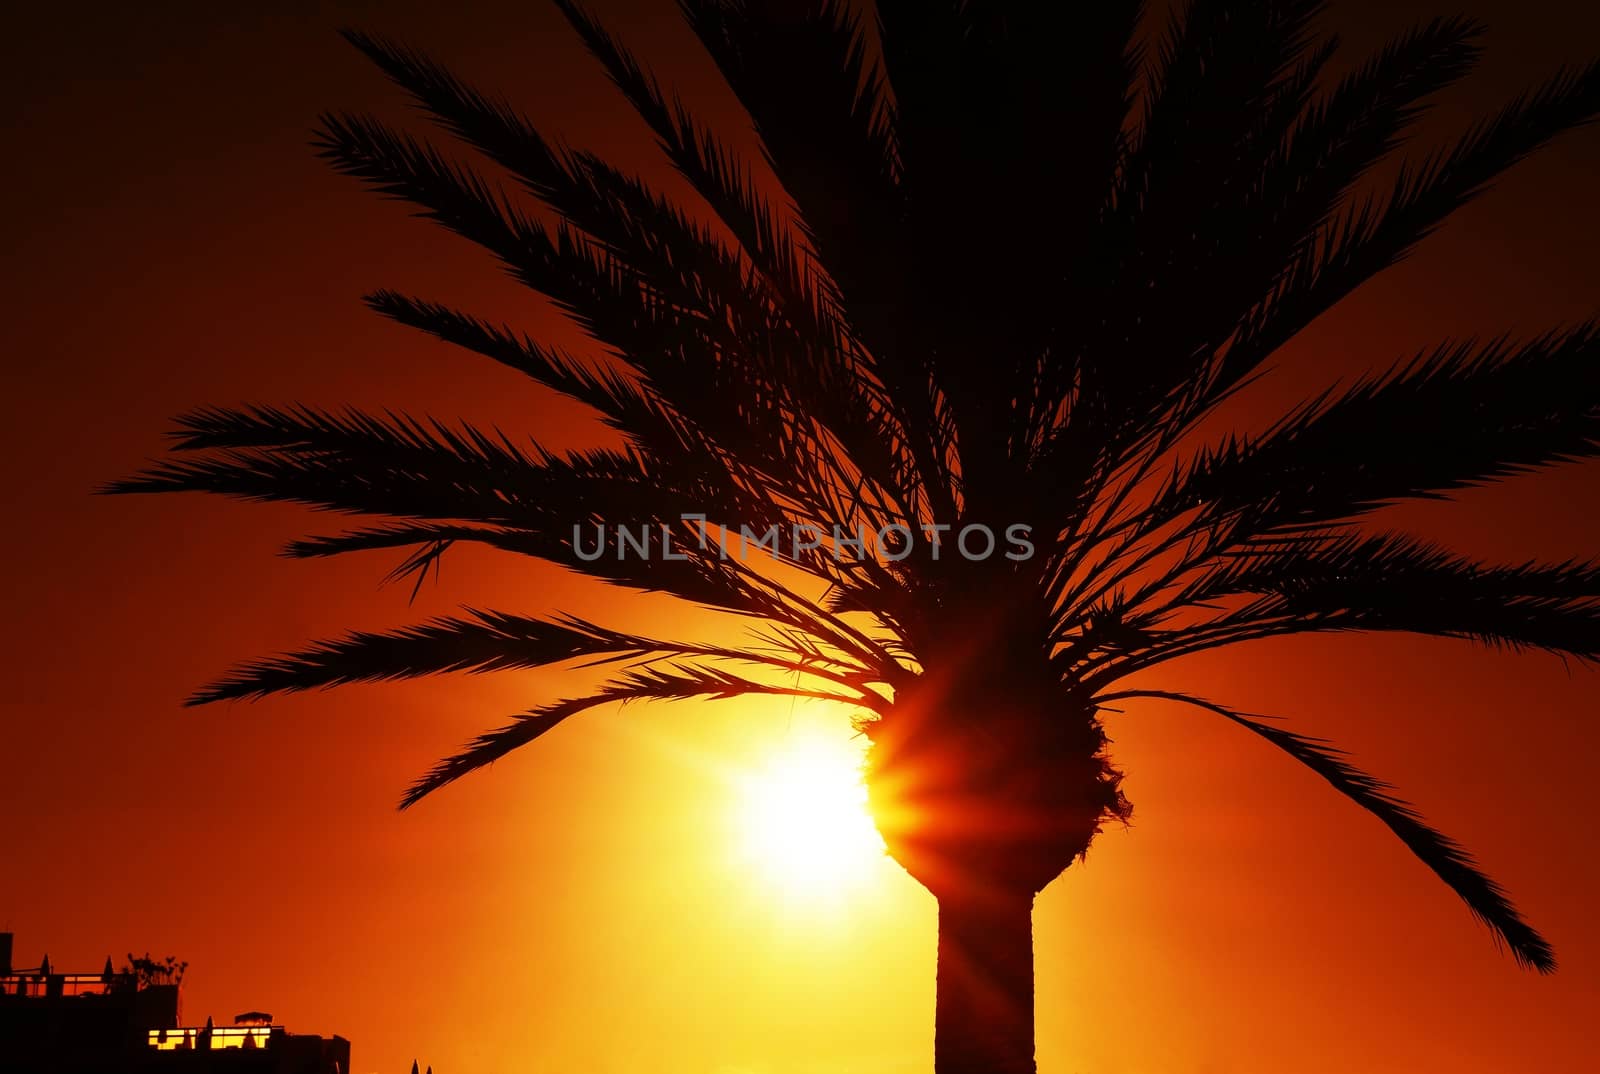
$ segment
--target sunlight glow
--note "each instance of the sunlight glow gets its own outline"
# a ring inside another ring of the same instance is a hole
[[[787,896],[811,899],[841,894],[865,881],[884,854],[884,846],[867,812],[865,788],[861,779],[860,747],[847,740],[810,736],[786,740],[753,772],[742,779],[741,818],[745,856],[767,880]]]

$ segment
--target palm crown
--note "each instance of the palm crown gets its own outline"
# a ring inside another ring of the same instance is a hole
[[[1592,322],[1525,341],[1449,342],[1390,373],[1308,401],[1264,432],[1180,451],[1184,439],[1311,321],[1407,252],[1517,160],[1600,109],[1600,66],[1560,73],[1378,187],[1369,182],[1438,92],[1473,67],[1478,26],[1455,18],[1422,24],[1335,79],[1324,74],[1335,45],[1311,32],[1318,3],[1194,0],[1140,53],[1137,5],[878,0],[875,34],[835,3],[682,0],[682,11],[755,124],[766,164],[742,160],[575,3],[557,2],[703,204],[680,204],[594,154],[552,145],[527,119],[416,52],[361,33],[348,36],[433,119],[555,214],[531,217],[501,185],[430,144],[363,115],[326,115],[316,144],[332,164],[486,249],[520,282],[552,299],[610,352],[603,360],[571,354],[468,312],[386,290],[367,298],[378,313],[505,364],[599,412],[625,446],[567,453],[465,424],[299,408],[204,409],[179,418],[174,457],[114,486],[117,491],[197,490],[366,515],[377,524],[291,545],[297,557],[409,548],[397,574],[421,578],[456,541],[544,559],[631,590],[663,592],[747,621],[747,645],[643,637],[580,619],[477,611],[388,633],[359,633],[244,666],[195,695],[196,702],[456,670],[529,669],[578,660],[627,663],[596,691],[521,714],[441,763],[407,792],[406,805],[588,709],[628,699],[798,694],[851,704],[872,744],[868,782],[891,852],[940,897],[963,877],[1033,893],[1086,848],[1102,821],[1128,814],[1096,715],[1101,706],[1143,695],[1190,701],[1284,749],[1385,823],[1530,967],[1553,969],[1552,950],[1463,851],[1329,745],[1197,697],[1116,687],[1131,672],[1222,645],[1309,631],[1410,631],[1591,658],[1600,653],[1600,567],[1590,563],[1483,565],[1412,537],[1356,528],[1370,510],[1597,453],[1600,342]],[[586,548],[609,528],[650,534],[653,555]],[[1032,555],[964,554],[1019,525]],[[744,554],[736,534],[821,534]],[[915,822],[890,822],[889,798],[912,802]]]

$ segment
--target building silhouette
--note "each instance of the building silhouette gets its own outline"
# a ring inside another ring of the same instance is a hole
[[[7,1074],[350,1074],[350,1042],[343,1038],[290,1033],[265,1013],[254,1011],[239,1015],[231,1026],[217,1027],[209,1017],[202,1026],[182,1025],[179,983],[135,972],[114,971],[110,960],[96,973],[58,972],[44,955],[36,969],[14,967],[12,934],[0,932],[0,1070]]]

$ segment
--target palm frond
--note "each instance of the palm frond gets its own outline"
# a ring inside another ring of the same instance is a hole
[[[411,678],[446,672],[488,672],[532,669],[586,658],[601,662],[694,658],[738,661],[826,679],[855,688],[875,706],[882,701],[861,685],[861,668],[829,656],[816,646],[792,647],[785,653],[656,639],[609,629],[572,616],[541,619],[488,610],[469,610],[469,617],[443,617],[390,632],[358,632],[336,639],[315,642],[301,650],[241,665],[222,679],[197,691],[188,701],[192,706],[221,700],[256,699],[275,693]]]
[[[1561,133],[1591,122],[1600,110],[1600,66],[1599,62],[1564,72],[1507,104],[1494,116],[1478,124],[1451,147],[1402,170],[1388,196],[1371,198],[1331,222],[1317,242],[1307,245],[1268,298],[1251,315],[1224,362],[1224,379],[1232,379],[1255,367],[1291,337],[1370,278],[1403,258],[1452,214],[1486,191],[1501,174]]]
[[[240,665],[223,678],[198,690],[186,703],[195,705],[224,700],[254,699],[277,693],[418,677],[443,672],[486,672],[539,667],[599,654],[630,654],[618,637],[578,627],[574,621],[548,621],[494,611],[471,610],[469,618],[444,617],[386,633],[354,632],[342,638],[315,642],[304,649]]]
[[[1548,942],[1523,919],[1501,886],[1482,872],[1463,846],[1429,826],[1412,806],[1393,795],[1390,785],[1348,764],[1342,752],[1323,741],[1283,729],[1209,701],[1180,692],[1139,690],[1102,695],[1095,700],[1100,704],[1137,699],[1169,700],[1201,708],[1223,717],[1265,739],[1310,768],[1340,792],[1383,822],[1414,854],[1465,902],[1471,913],[1505,944],[1519,964],[1549,974],[1557,968],[1554,953]]]
[[[612,504],[612,520],[620,522],[653,501],[658,509],[643,512],[648,519],[672,519],[689,504],[737,525],[738,512],[719,485],[703,486],[720,504],[711,504],[656,472],[637,453],[590,451],[555,456],[532,441],[520,448],[503,433],[394,414],[378,417],[350,407],[336,414],[308,407],[205,408],[179,416],[173,436],[175,450],[197,454],[165,462],[105,487],[107,492],[205,491],[252,499],[302,503],[325,509],[518,526],[583,521]]]
[[[1157,525],[1198,507],[1206,523],[1238,519],[1235,537],[1264,536],[1281,530],[1345,520],[1390,503],[1413,498],[1438,498],[1452,491],[1566,461],[1594,457],[1600,438],[1600,325],[1590,322],[1519,344],[1503,338],[1481,346],[1470,342],[1443,345],[1394,374],[1365,380],[1324,404],[1321,398],[1301,407],[1259,438],[1232,438],[1221,447],[1204,451],[1153,498],[1148,525]]]
[[[756,184],[751,166],[701,124],[676,99],[669,101],[658,82],[623,45],[579,4],[566,0],[555,2],[637,112],[651,128],[669,159],[739,242],[741,250],[781,301],[784,315],[813,338],[836,341],[857,362],[870,366],[872,380],[884,387],[883,404],[903,433],[934,517],[946,521],[953,516],[952,476],[947,459],[948,440],[939,420],[940,399],[927,358],[912,340],[890,336],[885,311],[875,312],[871,303],[850,303],[850,318],[844,318],[845,302],[811,250],[796,243],[782,213]],[[839,397],[825,390],[807,393],[820,406]],[[871,349],[862,349],[855,336],[865,326]]]
[[[1283,551],[1245,552],[1229,558],[1191,599],[1213,600],[1236,594],[1252,594],[1259,598],[1219,620],[1224,628],[1255,622],[1280,622],[1285,633],[1301,628],[1405,632],[1466,639],[1515,649],[1534,648],[1589,661],[1600,659],[1600,563],[1576,560],[1557,564],[1494,565],[1477,562],[1434,543],[1401,534],[1360,535],[1347,533]]]
[[[1323,64],[1332,54],[1332,41],[1308,51],[1297,67],[1272,86],[1260,120],[1249,130],[1242,150],[1250,159],[1222,173],[1255,177],[1199,214],[1209,222],[1212,245],[1174,289],[1184,305],[1185,316],[1156,318],[1167,337],[1146,349],[1173,357],[1144,372],[1149,385],[1141,389],[1148,420],[1191,425],[1256,368],[1235,338],[1249,312],[1316,243],[1331,214],[1368,171],[1397,147],[1423,114],[1426,99],[1470,72],[1479,53],[1472,43],[1482,28],[1465,19],[1436,19],[1396,39],[1347,76],[1326,96],[1315,98],[1311,90]],[[1180,388],[1197,379],[1204,390],[1189,393],[1187,406],[1170,413]]]
[[[1269,198],[1279,191],[1260,189],[1273,156],[1289,135],[1333,46],[1315,42],[1308,29],[1322,5],[1314,0],[1292,2],[1197,0],[1179,8],[1155,58],[1149,105],[1120,176],[1107,226],[1115,244],[1096,296],[1104,311],[1099,330],[1084,341],[1092,391],[1111,392],[1109,415],[1124,420],[1146,406],[1149,392],[1165,392],[1175,377],[1148,368],[1148,361],[1118,361],[1125,354],[1169,355],[1184,380],[1193,375],[1197,348],[1221,342],[1210,323],[1237,305],[1219,303],[1235,273],[1250,275],[1241,256],[1273,235]],[[1185,316],[1150,316],[1156,309],[1183,309]]]
[[[681,700],[690,698],[727,699],[756,695],[794,696],[859,706],[860,698],[838,692],[767,684],[722,670],[674,665],[671,669],[648,668],[628,673],[592,694],[560,701],[518,716],[511,723],[477,737],[460,752],[440,762],[408,789],[401,802],[401,809],[408,808],[437,789],[469,773],[486,766],[539,737],[573,715],[608,704],[645,700]]]
[[[494,253],[523,282],[553,299],[638,371],[658,403],[699,436],[719,445],[737,445],[784,493],[815,504],[828,488],[809,483],[819,471],[803,461],[805,439],[796,440],[794,415],[812,413],[831,418],[893,495],[903,501],[914,494],[916,471],[882,447],[897,440],[885,423],[893,414],[884,406],[862,411],[870,396],[866,384],[851,376],[823,377],[836,350],[825,343],[796,356],[792,330],[759,310],[746,309],[743,322],[710,296],[730,292],[683,284],[683,273],[638,275],[602,247],[563,228],[553,236],[512,209],[467,169],[449,163],[435,150],[367,119],[330,117],[325,120],[324,151],[344,169],[386,190],[426,205],[431,216]],[[617,386],[580,377],[571,363],[536,354],[522,360],[552,386],[616,405]],[[486,326],[445,310],[379,296],[386,313],[429,323],[436,334],[482,336]],[[806,371],[816,376],[807,392],[795,397],[795,385],[806,383]],[[507,339],[488,339],[489,348],[506,355]],[[739,276],[738,267],[723,263],[720,274]]]
[[[710,321],[732,320],[746,331],[780,329],[770,312],[783,295],[769,289],[763,277],[752,273],[709,229],[691,220],[679,207],[590,153],[553,148],[531,123],[505,103],[491,99],[422,54],[379,37],[347,31],[347,37],[448,130],[516,176],[529,191],[575,227],[602,243],[607,252],[647,281],[669,302],[704,313]]]

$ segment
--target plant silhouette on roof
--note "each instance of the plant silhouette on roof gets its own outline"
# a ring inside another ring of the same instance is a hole
[[[1484,564],[1417,538],[1361,528],[1370,511],[1596,455],[1600,437],[1600,341],[1593,321],[1524,340],[1449,341],[1390,372],[1308,400],[1263,431],[1194,447],[1189,435],[1303,328],[1408,252],[1515,163],[1600,110],[1600,66],[1558,72],[1432,153],[1399,162],[1393,180],[1374,181],[1433,98],[1473,68],[1481,29],[1459,17],[1422,23],[1333,79],[1314,1],[1190,0],[1139,50],[1139,5],[877,0],[874,25],[832,0],[680,0],[683,13],[754,124],[764,159],[744,159],[576,2],[557,4],[696,195],[685,205],[595,154],[554,144],[523,114],[406,46],[360,32],[347,35],[455,144],[451,150],[362,114],[325,115],[316,144],[329,163],[488,251],[515,279],[552,300],[609,353],[577,356],[477,313],[385,289],[366,300],[377,313],[510,367],[596,411],[623,446],[563,453],[467,424],[296,406],[204,409],[179,417],[171,457],[111,487],[120,493],[194,490],[361,515],[358,527],[293,543],[295,557],[406,549],[396,575],[418,582],[462,541],[548,561],[631,592],[663,592],[746,625],[748,643],[639,636],[578,617],[474,609],[398,631],[352,634],[240,667],[193,697],[196,703],[439,673],[592,664],[616,669],[599,688],[512,717],[421,777],[405,806],[591,709],[626,700],[798,695],[847,705],[869,740],[868,794],[890,853],[940,901],[936,1068],[942,1074],[1033,1071],[1031,904],[1035,895],[1129,811],[1099,716],[1104,707],[1163,698],[1230,721],[1303,763],[1393,831],[1525,967],[1551,971],[1552,949],[1465,851],[1329,744],[1200,696],[1122,684],[1134,672],[1229,644],[1316,631],[1404,631],[1590,659],[1600,655],[1600,564]],[[822,536],[730,556],[728,534],[771,532]],[[653,556],[585,548],[609,531],[651,534]]]

